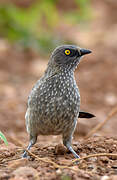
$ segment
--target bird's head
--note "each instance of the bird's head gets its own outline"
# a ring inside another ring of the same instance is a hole
[[[91,51],[86,49],[83,49],[74,45],[64,45],[57,47],[52,53],[49,64],[60,67],[61,68],[73,69],[74,70],[77,66],[78,65],[81,58],[83,56],[87,54],[91,53]]]

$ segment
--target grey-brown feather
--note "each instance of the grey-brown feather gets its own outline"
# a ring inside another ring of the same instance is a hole
[[[36,83],[31,92],[28,99],[28,106],[25,118],[26,118],[26,124],[27,130],[30,136],[30,143],[29,148],[35,143],[38,135],[57,135],[62,134],[63,138],[63,142],[66,147],[73,153],[75,157],[79,157],[74,151],[71,146],[72,136],[76,126],[79,113],[80,109],[80,95],[74,76],[74,71],[78,64],[80,60],[81,56],[78,57],[78,52],[81,49],[75,46],[65,45],[67,46],[61,46],[55,49],[51,56],[47,69],[41,79]],[[72,57],[67,56],[63,53],[66,48],[73,49],[74,53],[77,53]]]
[[[68,131],[74,130],[73,126],[74,127],[76,123],[78,117],[80,105],[80,96],[79,91],[74,78],[73,72],[66,72],[60,71],[59,73],[48,79],[49,78],[45,75],[42,81],[42,79],[38,81],[31,92],[31,93],[28,100],[28,106],[26,118],[26,124],[28,131],[32,136],[41,134],[42,135],[53,135],[64,134],[68,133]]]

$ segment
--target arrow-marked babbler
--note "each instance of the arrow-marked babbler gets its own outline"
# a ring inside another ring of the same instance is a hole
[[[74,72],[80,61],[83,56],[87,54],[91,53],[91,50],[83,49],[74,45],[63,45],[56,48],[52,53],[46,70],[43,76],[37,82],[34,86],[29,96],[28,101],[28,106],[25,117],[26,121],[27,132],[29,133],[30,141],[29,140],[28,150],[36,143],[38,135],[62,135],[63,140],[63,144],[68,148],[68,150],[72,152],[75,158],[80,158],[77,154],[73,149],[71,145],[72,138],[75,128],[77,124],[78,117],[85,118],[90,118],[95,116],[91,114],[84,112],[80,112],[80,95],[79,90],[74,77]],[[25,151],[22,157],[27,157],[27,152]]]

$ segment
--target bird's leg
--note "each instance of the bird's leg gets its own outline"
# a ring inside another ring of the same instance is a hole
[[[26,150],[25,150],[22,156],[23,158],[27,158],[28,157],[27,152]],[[28,146],[27,149],[27,150],[31,150],[29,149],[31,148],[33,144],[32,145],[32,141],[30,141]]]
[[[37,140],[37,136],[32,136],[34,137],[30,136],[30,140],[29,145],[28,144],[27,150],[31,150],[29,149],[35,144]],[[28,151],[24,151],[23,156],[22,154],[22,158],[27,158],[28,157],[27,152]]]
[[[72,137],[72,135],[68,137],[64,137],[63,135],[63,143],[67,148],[71,153],[72,151],[72,155],[73,154],[75,158],[80,158],[80,157],[73,149],[71,145]]]

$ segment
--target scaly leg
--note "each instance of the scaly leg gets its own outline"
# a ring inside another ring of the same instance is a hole
[[[35,137],[30,137],[30,141],[28,146],[27,149],[27,150],[31,150],[29,149],[36,143],[37,139],[36,135]],[[22,154],[22,158],[27,158],[28,157],[27,152],[28,151],[24,151],[23,156]]]
[[[73,154],[75,158],[80,158],[80,157],[73,149],[71,145],[72,138],[72,134],[68,135],[70,136],[63,136],[63,143],[67,148],[71,153],[72,151],[72,155]]]

